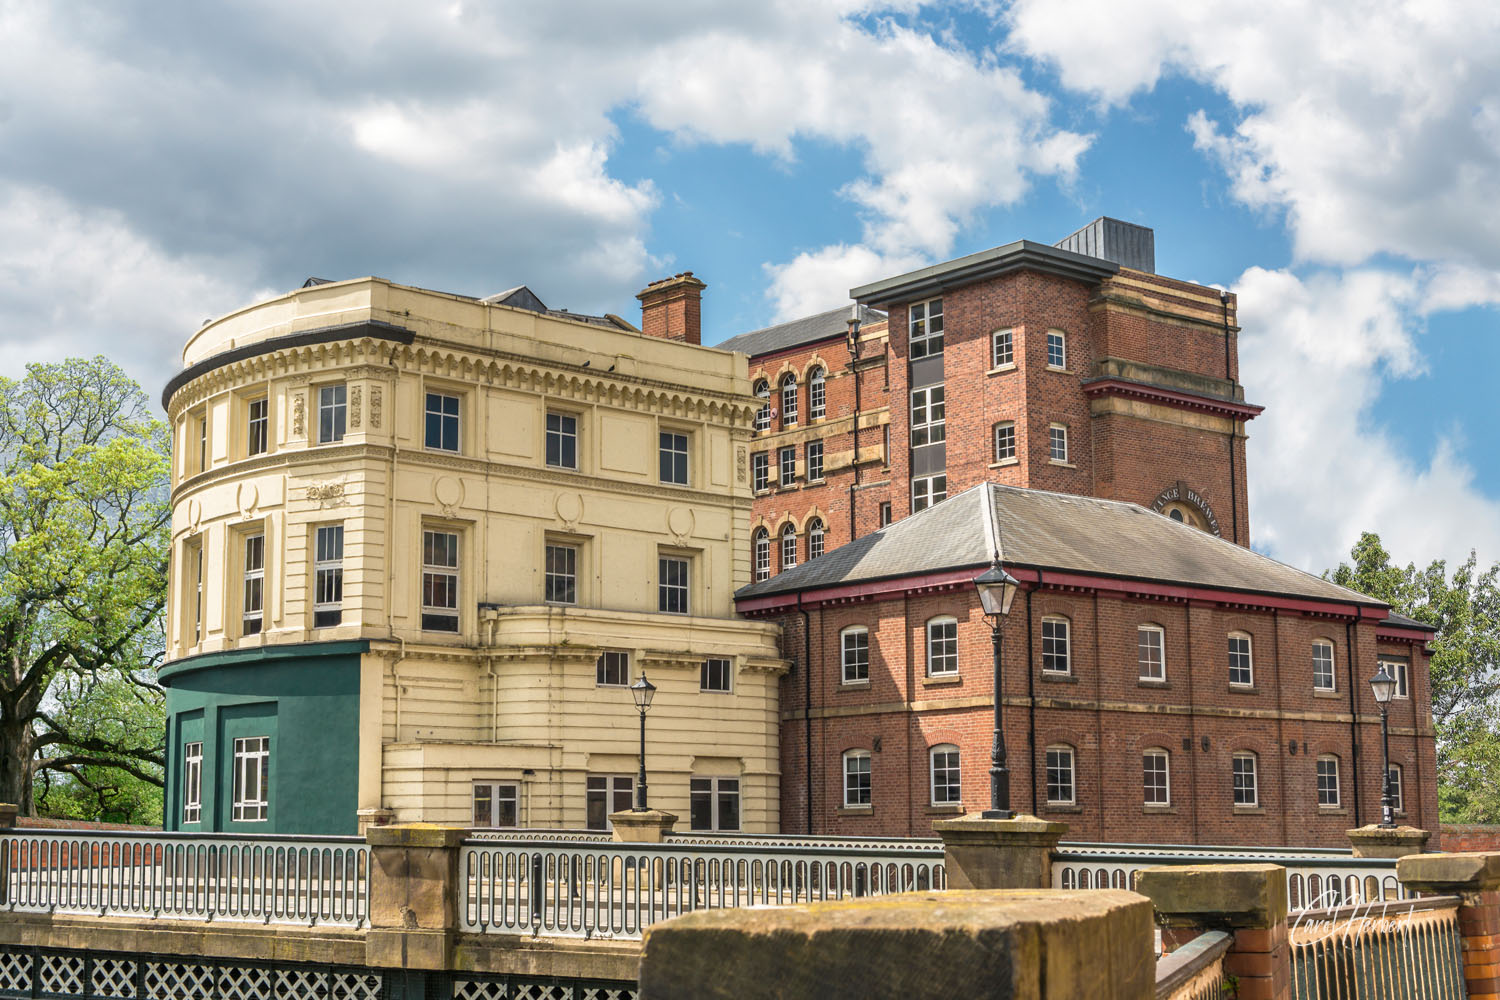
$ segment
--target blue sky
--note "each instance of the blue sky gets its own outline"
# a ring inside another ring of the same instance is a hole
[[[1264,3],[1243,8],[1138,0],[1127,17],[1105,0],[982,0],[953,4],[859,2],[452,4],[279,0],[239,5],[0,2],[0,374],[68,354],[110,354],[154,393],[180,363],[179,347],[202,320],[318,276],[372,275],[478,296],[526,282],[550,305],[634,315],[633,293],[653,278],[688,268],[706,280],[705,341],[843,303],[851,285],[1020,238],[1053,242],[1102,213],[1154,227],[1159,271],[1239,292],[1246,394],[1268,408],[1250,427],[1251,522],[1256,547],[1315,572],[1338,560],[1363,528],[1378,530],[1401,559],[1500,557],[1500,457],[1488,413],[1500,289],[1500,9],[1478,2]]]

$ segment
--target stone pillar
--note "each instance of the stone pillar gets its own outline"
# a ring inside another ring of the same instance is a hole
[[[944,842],[944,863],[948,887],[952,889],[1052,889],[1051,856],[1068,827],[1063,823],[1045,821],[1030,815],[1021,815],[1009,820],[983,818],[978,812],[953,819],[935,821],[932,826]]]
[[[1472,1000],[1500,1000],[1500,853],[1474,852],[1454,854],[1427,854],[1404,857],[1397,864],[1397,877],[1406,889],[1420,892],[1460,896],[1458,915],[1466,996]]]
[[[1146,899],[1125,890],[1073,892],[1031,890],[912,893],[782,907],[700,910],[648,927],[641,947],[640,1000],[861,1000],[873,996],[898,996],[911,1000],[949,1000],[956,997],[991,997],[997,1000],[1071,1000],[1088,997],[1147,1000],[1156,994],[1151,906]]]
[[[662,843],[672,832],[678,816],[658,810],[649,809],[643,811],[625,810],[613,813],[609,817],[613,830],[613,839],[620,842],[635,843]]]
[[[7,829],[16,827],[19,809],[17,804],[0,802],[0,829]]]
[[[1238,978],[1238,1000],[1285,1000],[1291,996],[1291,959],[1287,922],[1287,885],[1285,869],[1274,864],[1167,866],[1142,870],[1137,874],[1135,890],[1151,899],[1166,937],[1182,941],[1199,931],[1222,930],[1232,934],[1233,942],[1225,960],[1225,972]]]
[[[1407,826],[1384,828],[1373,823],[1356,829],[1347,830],[1346,834],[1352,844],[1354,857],[1371,858],[1399,858],[1424,852],[1431,835],[1429,831]]]
[[[356,811],[358,836],[364,836],[369,828],[390,825],[394,817],[394,811],[388,808],[361,808]]]
[[[458,928],[461,897],[458,869],[460,841],[468,834],[467,829],[424,824],[369,827],[365,837],[371,848],[370,893],[370,928],[366,935],[367,964],[379,968],[419,970],[449,970]]]

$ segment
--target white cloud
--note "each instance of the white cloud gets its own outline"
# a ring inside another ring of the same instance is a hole
[[[1299,277],[1287,271],[1251,268],[1235,284],[1241,307],[1241,377],[1267,412],[1249,425],[1248,457],[1252,526],[1254,543],[1280,559],[1316,572],[1338,563],[1363,530],[1375,530],[1398,560],[1423,562],[1436,557],[1461,559],[1472,546],[1489,559],[1500,557],[1500,502],[1484,495],[1475,485],[1473,469],[1461,458],[1461,441],[1439,436],[1425,461],[1412,460],[1381,425],[1374,405],[1387,381],[1422,373],[1421,334],[1434,283],[1428,276],[1375,268]]]
[[[919,267],[923,261],[915,256],[886,256],[863,245],[838,244],[813,251],[803,251],[784,264],[766,265],[774,308],[774,321],[780,322],[829,310],[847,302],[847,290],[855,286]]]

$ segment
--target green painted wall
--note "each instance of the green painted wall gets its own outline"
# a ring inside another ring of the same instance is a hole
[[[210,654],[169,663],[158,674],[166,690],[168,746],[164,817],[166,829],[261,833],[356,834],[359,678],[361,654],[369,649],[366,641],[307,644]],[[232,817],[233,740],[253,736],[269,736],[271,749],[267,820],[237,823]],[[182,823],[184,744],[203,742],[202,822]]]

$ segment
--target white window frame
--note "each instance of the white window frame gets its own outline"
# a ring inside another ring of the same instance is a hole
[[[961,755],[957,745],[949,743],[935,745],[929,748],[929,775],[930,805],[935,807],[962,805],[962,778]],[[939,762],[939,755],[949,759]]]
[[[782,428],[789,428],[797,425],[799,420],[799,399],[797,379],[795,373],[787,372],[778,382],[779,399],[781,409],[780,420]]]
[[[634,775],[610,774],[587,774],[585,785],[585,824],[588,829],[610,831],[614,829],[609,817],[612,813],[633,809],[635,797],[635,779]],[[589,822],[589,806],[596,796],[603,797],[603,825],[595,825]]]
[[[885,501],[880,503],[878,510],[879,527],[883,529],[891,524],[893,519],[893,504],[889,501]]]
[[[313,624],[315,628],[333,627],[342,623],[343,560],[345,528],[342,523],[331,524],[315,525],[313,531],[314,574],[313,599]]]
[[[1072,806],[1077,804],[1077,773],[1076,750],[1069,744],[1054,744],[1046,747],[1044,755],[1046,794],[1046,805],[1051,806]],[[1067,782],[1067,794],[1065,798],[1054,795],[1054,787],[1062,788],[1061,776],[1065,773]],[[1054,781],[1054,775],[1060,776],[1058,780]]]
[[[752,491],[756,493],[766,492],[770,489],[769,474],[769,454],[763,451],[754,453],[751,457],[752,481]]]
[[[1064,615],[1045,615],[1042,620],[1041,669],[1043,673],[1059,676],[1071,676],[1071,621]],[[1061,666],[1057,665],[1060,657]]]
[[[670,429],[659,430],[659,476],[662,483],[670,485],[691,486],[690,435],[685,431]]]
[[[1339,758],[1331,753],[1317,756],[1315,763],[1315,774],[1317,803],[1319,808],[1339,808],[1342,804],[1341,798]],[[1324,801],[1330,797],[1331,801]]]
[[[1069,431],[1068,425],[1060,423],[1050,423],[1049,428],[1049,461],[1058,464],[1068,464],[1070,460]]]
[[[939,297],[912,304],[908,312],[908,358],[913,361],[942,354],[944,350],[943,300]]]
[[[461,631],[461,594],[462,534],[454,529],[424,526],[422,532],[422,553],[420,625],[422,630],[455,634]],[[438,537],[451,540],[452,563],[430,561],[434,543]],[[430,604],[429,596],[440,579],[447,581],[447,590],[452,593],[451,604]],[[451,620],[451,628],[446,625]]]
[[[912,479],[912,512],[916,513],[943,501],[947,498],[946,472],[929,476]]]
[[[185,544],[184,574],[187,578],[190,586],[189,599],[183,603],[190,609],[191,618],[190,645],[201,644],[203,633],[204,586],[204,546],[202,537],[193,539],[189,539]]]
[[[1170,754],[1166,749],[1159,747],[1152,747],[1142,750],[1143,803],[1146,807],[1161,808],[1171,806],[1171,773]],[[1159,792],[1160,797],[1154,801],[1151,796]],[[1161,776],[1159,782],[1153,780],[1157,775]],[[1159,762],[1160,767],[1153,767],[1154,762]]]
[[[183,754],[183,823],[202,823],[202,781],[203,747],[202,740],[184,743]]]
[[[809,411],[809,420],[818,420],[826,417],[826,377],[822,367],[814,367],[808,377]]]
[[[1382,657],[1378,659],[1378,665],[1387,667],[1388,671],[1396,681],[1396,685],[1392,698],[1403,700],[1410,698],[1410,676],[1409,663],[1404,660]]]
[[[548,540],[544,546],[544,603],[571,606],[578,604],[578,565],[580,550],[579,545],[558,541]]]
[[[1055,329],[1049,329],[1046,335],[1047,369],[1065,371],[1067,367],[1067,355],[1066,332]]]
[[[743,805],[741,780],[737,777],[696,775],[689,778],[689,828],[694,831],[721,832],[738,832],[742,829],[743,817]],[[707,797],[709,809],[709,824],[705,826],[697,822],[694,807],[703,797]],[[731,826],[725,822],[724,807],[726,799],[733,799],[735,820]]]
[[[820,519],[814,518],[809,523],[807,530],[807,556],[809,561],[821,557],[825,550],[825,529]]]
[[[945,386],[941,383],[912,390],[910,394],[910,443],[913,448],[945,442]]]
[[[455,393],[428,388],[424,395],[424,412],[423,429],[424,449],[456,454],[461,451],[462,416],[462,397]],[[437,444],[433,444],[430,438],[433,417],[437,417]],[[453,445],[449,448],[444,442],[450,420],[453,432]],[[439,408],[434,410],[434,401]],[[451,403],[452,413],[448,412]]]
[[[753,388],[753,394],[764,401],[756,413],[753,430],[757,433],[769,432],[771,419],[770,394],[770,383],[763,379],[756,382]]]
[[[733,661],[726,657],[708,657],[703,660],[700,666],[700,692],[713,693],[732,693]]]
[[[805,447],[805,481],[810,482],[821,481],[824,477],[824,444],[822,440],[808,442]]]
[[[577,414],[559,410],[548,410],[545,415],[544,448],[544,463],[549,467],[576,471],[580,469],[581,435],[579,426],[581,420]],[[551,448],[554,439],[556,443],[557,461],[552,461]],[[572,458],[571,463],[565,461],[567,449],[571,444]]]
[[[797,535],[795,527],[790,524],[785,524],[779,533],[780,565],[781,571],[792,569],[798,564]]]
[[[474,781],[472,785],[471,798],[471,823],[475,829],[514,829],[520,827],[520,803],[519,784],[514,781],[495,781]],[[487,792],[490,805],[491,823],[480,823],[479,807],[481,790]],[[510,823],[500,823],[502,802],[509,802],[514,821]]]
[[[1230,687],[1250,688],[1254,686],[1254,669],[1253,636],[1242,631],[1234,631],[1227,635],[1227,657]],[[1236,672],[1242,669],[1246,679],[1236,681]],[[1234,648],[1237,641],[1242,641],[1244,645],[1243,652]],[[1237,664],[1237,657],[1243,657],[1243,665]]]
[[[778,486],[787,487],[795,484],[796,446],[789,446],[778,449]]]
[[[1162,682],[1166,681],[1165,640],[1164,627],[1152,624],[1138,625],[1138,655],[1139,681]],[[1151,652],[1155,652],[1155,663],[1151,659]]]
[[[1326,692],[1334,692],[1337,688],[1337,684],[1335,666],[1335,647],[1333,641],[1326,639],[1316,639],[1311,645],[1311,651],[1313,674],[1313,686],[1314,690]],[[1326,670],[1327,684],[1320,683],[1320,666],[1326,661]],[[1326,649],[1326,659],[1319,654]]]
[[[261,633],[264,629],[266,575],[265,574],[266,538],[264,530],[242,535],[241,553],[242,557],[241,634],[245,636]]]
[[[1014,365],[1014,347],[1013,330],[1009,327],[992,332],[991,355],[991,367],[996,369]]]
[[[958,650],[957,619],[952,616],[940,616],[927,621],[925,630],[926,638],[926,672],[928,677],[957,676],[959,672],[958,659]]]
[[[842,755],[843,767],[843,808],[873,808],[873,776],[872,757],[869,751],[861,750],[848,750]],[[863,782],[858,780],[862,774]]]
[[[1401,764],[1391,763],[1389,767],[1387,779],[1390,783],[1394,814],[1404,814],[1404,772]]]
[[[1016,430],[1014,421],[1007,420],[998,422],[993,426],[992,437],[994,461],[998,463],[1010,461],[1017,458],[1016,449]],[[1008,447],[1002,448],[1002,435],[1008,443]]]
[[[770,553],[771,547],[769,532],[763,528],[759,528],[752,537],[752,549],[753,573],[755,582],[761,582],[769,579],[771,559]]]
[[[269,399],[267,395],[260,395],[246,400],[246,457],[255,457],[269,452]]]
[[[269,798],[270,738],[266,736],[235,738],[232,745],[233,753],[232,807],[231,816],[233,822],[264,822],[268,820]]]
[[[658,613],[688,615],[691,611],[691,594],[692,560],[688,556],[670,553],[658,555]]]
[[[317,435],[317,444],[321,445],[341,443],[347,432],[347,386],[343,382],[318,386],[316,390],[318,398],[317,413],[318,426]]]
[[[1231,783],[1232,805],[1237,808],[1255,808],[1259,806],[1258,757],[1253,751],[1237,751],[1232,755],[1231,766]],[[1249,801],[1241,801],[1242,794],[1248,791]],[[1241,766],[1248,762],[1248,769]],[[1248,784],[1244,779],[1248,774]]]
[[[630,656],[628,652],[617,650],[603,650],[596,660],[596,687],[628,687],[630,683]],[[619,679],[611,679],[617,672]]]
[[[840,632],[840,648],[841,684],[863,684],[869,682],[870,653],[869,629],[862,625],[845,626]],[[859,675],[851,677],[851,671]]]

